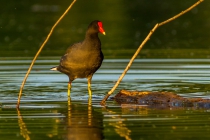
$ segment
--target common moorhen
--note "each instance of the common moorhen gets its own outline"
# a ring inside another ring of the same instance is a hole
[[[100,67],[102,63],[104,57],[102,52],[101,49],[101,43],[97,33],[101,33],[105,35],[105,32],[102,25],[102,21],[95,20],[90,23],[86,32],[85,38],[82,42],[76,43],[72,45],[67,49],[65,54],[61,57],[59,66],[57,66],[50,69],[52,70],[56,70],[61,72],[65,74],[69,77],[68,90],[68,95],[70,98],[71,85],[72,81],[76,79],[77,78],[87,78],[88,80],[88,90],[90,98],[92,96],[91,89],[91,80],[93,75]]]

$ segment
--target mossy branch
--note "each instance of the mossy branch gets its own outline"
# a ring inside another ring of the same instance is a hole
[[[31,63],[30,67],[29,67],[27,72],[25,76],[21,86],[20,88],[17,104],[17,108],[19,108],[20,102],[21,97],[23,89],[29,74],[37,58],[45,45],[49,39],[51,35],[54,30],[54,29],[63,18],[68,12],[69,11],[76,1],[77,0],[73,0],[72,2],[66,10],[57,21],[53,26],[50,31],[47,37],[43,43],[40,47]]]
[[[173,20],[174,20],[179,17],[191,10],[195,7],[202,2],[203,2],[203,0],[199,0],[199,1],[192,5],[192,6],[176,15],[175,16],[160,23],[157,23],[149,33],[142,43],[141,43],[139,47],[133,56],[130,60],[127,66],[121,75],[116,83],[113,87],[103,99],[100,104],[104,106],[106,103],[106,101],[108,98],[114,91],[118,86],[129,69],[132,64],[134,60],[137,56],[143,47],[150,38],[153,33],[154,33],[157,28]]]

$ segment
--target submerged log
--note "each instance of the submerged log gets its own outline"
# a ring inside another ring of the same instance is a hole
[[[155,107],[159,106],[164,107],[189,107],[206,108],[210,108],[210,99],[194,98],[187,98],[183,97],[171,92],[152,92],[146,91],[148,92],[137,91],[133,91],[121,90],[114,98],[115,101],[120,104],[129,104],[142,105],[146,105],[151,107]]]

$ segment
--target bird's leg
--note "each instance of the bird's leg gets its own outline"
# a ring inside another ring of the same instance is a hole
[[[71,82],[69,82],[68,85],[68,97],[70,97],[71,87]]]
[[[88,100],[88,126],[92,126],[92,118],[93,120],[92,111],[92,97],[89,97]]]
[[[91,81],[92,77],[88,77],[88,88],[89,98],[93,97],[92,96],[91,85]]]

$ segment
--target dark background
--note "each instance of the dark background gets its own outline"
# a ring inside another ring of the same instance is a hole
[[[75,42],[83,40],[86,29],[91,21],[97,19],[102,21],[107,36],[99,35],[102,42],[102,46],[105,58],[130,58],[155,24],[163,21],[175,15],[189,7],[198,0],[190,0],[186,1],[176,0],[171,1],[165,0],[137,0],[133,1],[109,0],[104,1],[100,0],[91,0],[85,1],[77,0],[75,4],[69,12],[55,29],[52,35],[40,55],[41,56],[62,56],[68,46]],[[28,56],[33,57],[43,42],[54,24],[67,8],[72,1],[42,0],[31,1],[25,0],[18,1],[14,0],[8,1],[0,1],[0,57],[19,57]],[[150,39],[144,47],[138,57],[143,58],[209,58],[210,54],[209,50],[210,46],[209,40],[210,18],[209,14],[210,10],[210,1],[206,0],[191,11],[177,19],[157,29]]]

